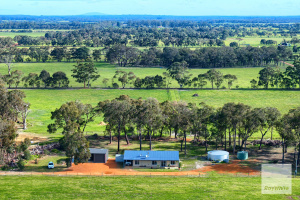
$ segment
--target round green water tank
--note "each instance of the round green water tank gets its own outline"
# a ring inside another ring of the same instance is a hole
[[[238,151],[237,158],[240,160],[247,160],[248,158],[248,152],[244,151],[240,151],[239,153]]]

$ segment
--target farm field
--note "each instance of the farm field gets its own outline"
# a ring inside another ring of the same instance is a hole
[[[225,41],[225,45],[228,46],[232,42],[236,42],[240,44],[242,46],[248,44],[252,46],[261,46],[260,41],[263,39],[269,40],[273,40],[277,42],[277,44],[280,44],[285,38],[285,40],[289,40],[292,38],[280,37],[261,37],[255,36],[257,37],[252,37],[246,36],[248,37],[240,37],[227,38]]]
[[[111,79],[106,86],[111,86],[112,83],[111,80],[114,75],[116,70],[131,71],[138,77],[142,78],[146,76],[150,76],[161,75],[167,70],[163,68],[151,68],[129,67],[117,67],[113,65],[106,63],[95,63],[95,65],[98,69],[98,71],[101,76],[99,79],[92,83],[92,87],[106,87],[101,81],[105,78]],[[70,81],[69,87],[83,87],[83,83],[77,83],[73,77],[71,76],[72,74],[71,70],[74,68],[75,63],[14,63],[12,70],[21,70],[27,76],[30,72],[39,74],[43,69],[47,70],[51,74],[58,71],[62,71],[66,73]],[[230,68],[218,69],[224,74],[232,74],[237,76],[238,80],[234,82],[232,88],[235,88],[238,84],[239,88],[250,88],[251,85],[250,82],[253,78],[257,79],[259,71],[263,68],[261,67],[254,67],[250,68]],[[194,78],[195,77],[202,73],[206,73],[209,69],[191,69],[190,71]],[[0,74],[7,74],[7,68],[4,64],[0,64]],[[179,88],[179,84],[173,79],[170,87],[175,88]],[[283,72],[287,66],[283,64],[280,64],[280,68]],[[224,81],[221,87],[228,87],[226,81]],[[205,87],[206,88],[211,88],[209,81]],[[128,85],[127,88],[133,86]],[[22,87],[22,83],[19,85]],[[119,81],[119,85],[121,85]],[[117,80],[114,81],[117,82]]]
[[[0,37],[9,37],[13,38],[17,35],[27,36],[36,37],[45,36],[45,32],[1,32],[0,30]]]
[[[288,199],[297,198],[300,194],[300,179],[293,179],[293,184],[292,195],[261,195],[261,181],[260,177],[246,177],[220,176],[213,174],[209,178],[189,177],[139,177],[73,177],[29,176],[0,176],[0,198],[3,199],[143,199],[146,197],[149,199],[224,199],[232,199],[232,195],[237,199]]]
[[[51,89],[47,90],[37,89],[29,90],[24,90],[26,94],[26,101],[31,102],[31,112],[28,117],[28,130],[25,132],[36,133],[53,137],[59,137],[59,134],[48,135],[46,131],[47,125],[52,122],[50,121],[51,112],[58,108],[65,102],[79,100],[84,103],[88,103],[94,106],[100,101],[116,98],[123,94],[136,99],[140,97],[144,99],[151,97],[158,99],[160,102],[165,100],[174,101],[184,101],[197,104],[203,102],[216,108],[222,106],[228,102],[240,102],[255,107],[265,107],[269,106],[278,108],[282,114],[287,113],[289,109],[295,108],[300,106],[300,95],[299,91],[261,90],[148,90],[144,89],[140,90],[133,90],[129,89],[123,90],[111,90],[89,89],[63,90],[55,90]],[[93,133],[102,133],[105,127],[98,124],[103,120],[100,118],[96,118],[96,120],[89,125],[86,131]],[[199,94],[199,97],[192,97],[195,93]],[[253,137],[259,137],[260,133]]]

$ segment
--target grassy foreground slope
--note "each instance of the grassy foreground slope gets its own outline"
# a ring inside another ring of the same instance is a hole
[[[287,91],[265,90],[132,90],[128,89],[124,90],[93,90],[89,89],[67,90],[38,90],[24,90],[27,96],[26,101],[31,102],[31,112],[28,117],[29,127],[28,132],[43,134],[46,134],[47,126],[51,122],[50,118],[51,112],[60,107],[65,102],[79,100],[84,103],[88,103],[94,106],[100,101],[116,98],[123,94],[136,99],[140,97],[144,99],[151,97],[158,99],[160,101],[170,100],[171,101],[184,101],[199,104],[200,102],[204,102],[209,105],[214,106],[215,108],[223,106],[226,102],[240,102],[255,107],[275,107],[279,109],[282,114],[287,113],[289,109],[295,108],[300,106],[300,91]],[[98,124],[103,120],[99,118],[94,122],[90,124],[86,131],[101,132],[104,130],[104,126]],[[192,97],[194,93],[199,93],[199,97]]]
[[[57,177],[35,176],[28,177],[8,176],[2,176],[0,179],[0,199],[224,199],[278,199],[291,199],[300,195],[300,179],[293,179],[293,184],[292,195],[261,195],[261,181],[260,177],[215,177],[204,178],[180,177],[89,177]]]
[[[134,72],[136,76],[142,78],[146,76],[150,76],[161,75],[167,70],[163,68],[142,68],[134,67],[128,68],[121,67],[123,68],[116,67],[113,65],[106,63],[95,63],[95,65],[98,69],[99,73],[101,76],[99,79],[92,83],[92,87],[106,87],[102,82],[103,78],[107,78],[110,80],[106,86],[111,86],[111,79],[114,75],[116,70],[130,71]],[[21,70],[26,75],[32,72],[38,74],[44,69],[53,74],[54,72],[61,71],[65,72],[70,80],[69,87],[83,87],[83,83],[78,83],[71,77],[72,73],[71,71],[74,67],[74,63],[14,63],[12,70]],[[250,88],[251,86],[250,82],[253,78],[257,79],[259,71],[263,68],[260,67],[253,68],[232,68],[218,69],[224,74],[233,74],[237,76],[238,80],[234,82],[232,88],[235,88],[238,84],[239,88]],[[190,71],[194,78],[195,77],[202,73],[206,73],[209,69],[191,69]],[[7,68],[4,64],[0,64],[0,74],[7,74]],[[177,82],[173,80],[170,87],[179,88],[179,86]],[[285,66],[280,66],[281,70],[284,71],[285,70]],[[223,86],[227,87],[226,80],[222,85]],[[206,88],[211,88],[209,81]],[[134,87],[129,85],[125,87]],[[19,85],[22,86],[23,82]]]

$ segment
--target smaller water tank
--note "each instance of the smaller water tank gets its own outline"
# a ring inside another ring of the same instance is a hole
[[[244,151],[241,151],[237,153],[237,158],[240,160],[247,160],[248,158],[248,152]]]

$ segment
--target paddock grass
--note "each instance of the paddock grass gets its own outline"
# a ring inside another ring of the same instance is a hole
[[[293,187],[292,191],[292,195],[261,195],[261,177],[244,177],[220,176],[215,174],[207,178],[191,177],[151,177],[147,176],[143,177],[139,176],[133,177],[121,176],[111,177],[69,177],[47,176],[0,176],[0,198],[3,199],[225,199],[266,199],[296,199],[300,194],[300,179],[293,179],[292,182]]]
[[[300,106],[300,95],[299,91],[269,90],[144,90],[133,90],[129,89],[123,90],[82,89],[70,90],[57,90],[51,89],[49,90],[36,89],[32,90],[23,90],[26,94],[26,101],[31,102],[31,112],[28,117],[28,129],[26,132],[36,133],[55,138],[61,137],[59,133],[49,135],[47,132],[47,125],[51,123],[51,112],[60,107],[65,102],[79,100],[83,103],[88,103],[94,106],[100,101],[116,98],[123,94],[136,99],[140,97],[144,99],[151,97],[158,99],[161,102],[166,100],[173,101],[184,101],[197,104],[203,102],[216,108],[223,106],[226,102],[240,102],[255,107],[275,107],[279,109],[282,114],[288,113],[289,109],[295,108]],[[104,120],[99,116],[95,121],[89,124],[86,130],[90,135],[95,133],[102,134],[105,128],[105,127],[98,124]],[[257,133],[251,138],[259,138],[261,134]],[[196,92],[200,97],[192,97]],[[275,132],[273,136],[278,138],[278,134]],[[266,138],[271,137],[268,134]]]
[[[225,40],[225,45],[228,46],[229,46],[231,42],[236,42],[240,44],[240,46],[244,46],[244,45],[248,44],[252,46],[258,47],[259,46],[270,46],[268,45],[261,45],[260,42],[262,39],[269,40],[273,40],[277,42],[277,45],[275,44],[273,45],[277,46],[279,44],[282,42],[283,42],[284,39],[288,41],[292,39],[291,37],[285,37],[278,35],[280,36],[269,36],[271,37],[265,36],[255,36],[237,37],[230,37]],[[299,35],[297,35],[297,38],[299,38]]]
[[[280,44],[284,39],[289,40],[292,38],[276,37],[269,37],[271,38],[265,37],[261,37],[257,36],[253,37],[247,36],[248,37],[244,37],[238,38],[240,37],[235,37],[227,38],[225,41],[225,45],[228,46],[232,42],[236,42],[240,44],[240,46],[242,46],[248,44],[252,46],[267,46],[265,45],[261,45],[260,42],[262,39],[269,40],[273,40],[277,42],[277,44]],[[277,46],[275,43],[274,46]]]
[[[127,72],[131,71],[134,72],[137,77],[143,78],[146,76],[150,76],[161,75],[167,70],[164,68],[157,68],[125,67],[117,67],[113,65],[106,63],[101,63],[99,62],[94,64],[98,69],[98,71],[101,76],[99,79],[91,83],[92,87],[106,87],[102,82],[105,77],[109,79],[107,86],[112,86],[112,78],[117,70],[122,70]],[[73,77],[71,71],[74,67],[75,63],[68,63],[62,62],[60,63],[17,63],[13,64],[12,70],[21,70],[26,75],[32,72],[39,74],[43,69],[47,70],[51,74],[58,71],[62,71],[66,73],[68,78],[70,79],[69,87],[83,87],[83,83],[77,83]],[[251,86],[250,82],[253,78],[257,80],[258,74],[262,67],[252,67],[250,68],[232,68],[218,69],[224,74],[233,74],[237,76],[238,80],[234,82],[232,88],[234,88],[237,86],[240,88],[250,88]],[[210,69],[191,69],[190,71],[194,78],[199,74],[205,73]],[[4,75],[8,73],[6,65],[0,62],[0,74]],[[179,84],[173,79],[170,87],[175,88],[180,88]],[[280,63],[280,68],[283,72],[285,70],[286,66]],[[207,81],[205,88],[212,88],[211,84]],[[228,87],[225,79],[221,87]],[[134,87],[132,85],[127,85],[126,88]],[[121,86],[121,83],[116,79],[115,81]],[[22,88],[23,83],[19,84]]]
[[[35,37],[45,36],[45,33],[47,32],[1,32],[0,30],[0,37],[9,37],[13,38],[18,35],[24,36],[28,36]]]

